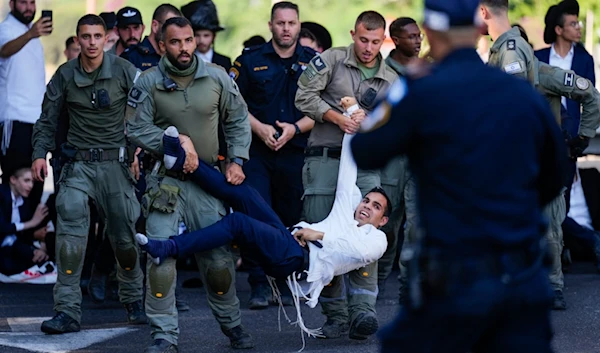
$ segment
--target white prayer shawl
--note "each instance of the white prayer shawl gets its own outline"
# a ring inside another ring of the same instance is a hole
[[[309,289],[299,294],[300,286],[290,286],[293,293],[301,297],[308,297],[307,305],[313,309],[317,304],[320,294],[324,287],[330,283],[334,276],[341,275],[365,266],[376,261],[382,257],[387,247],[387,239],[385,233],[369,224],[358,227],[358,223],[354,218],[354,212],[362,198],[360,190],[356,185],[357,171],[357,166],[351,154],[350,142],[354,135],[345,134],[343,139],[336,193],[333,207],[327,218],[319,223],[311,224],[300,222],[297,226],[316,230],[325,233],[322,242],[323,247],[320,248],[308,242],[310,251],[308,276],[306,280]]]

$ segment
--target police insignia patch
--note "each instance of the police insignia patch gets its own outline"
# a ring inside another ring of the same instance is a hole
[[[507,50],[516,50],[516,41],[513,39],[507,41]]]
[[[139,99],[140,95],[141,97],[142,92],[138,89],[134,87],[135,88],[132,88],[129,95],[131,95],[129,96],[135,100]]]
[[[573,87],[575,79],[574,76],[574,74],[570,72],[566,72],[568,73],[565,73],[564,82],[564,86],[566,86]]]
[[[137,108],[137,103],[134,102],[130,100],[128,100],[127,103],[130,107],[135,108],[133,109]]]
[[[229,76],[234,80],[238,80],[237,79],[239,75],[239,71],[235,68],[232,67],[229,72]]]
[[[314,56],[316,57],[311,60],[313,64],[317,70],[319,72],[326,68],[326,65],[320,57],[321,56]]]
[[[578,88],[582,90],[587,90],[589,87],[589,81],[586,79],[582,77],[578,78],[577,77],[576,83],[575,83]]]
[[[310,66],[308,66],[304,71],[303,75],[305,75],[306,76],[308,80],[312,80],[316,75],[316,73],[314,69]]]

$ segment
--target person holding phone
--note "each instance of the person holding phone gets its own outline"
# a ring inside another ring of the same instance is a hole
[[[39,37],[49,35],[52,31],[51,11],[42,11],[43,16],[33,23],[36,12],[36,0],[9,0],[10,12],[4,21],[0,23],[0,108],[0,132],[2,136],[0,147],[0,166],[3,171],[2,178],[2,184],[9,184],[10,175],[4,171],[17,169],[21,162],[31,158],[32,152],[31,140],[33,125],[40,116],[42,102],[45,90],[45,74],[44,53]],[[43,190],[43,182],[35,183],[30,195],[31,204],[35,205],[39,203]]]

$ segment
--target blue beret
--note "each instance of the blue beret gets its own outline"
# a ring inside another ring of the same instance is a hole
[[[425,0],[424,24],[431,29],[439,31],[448,31],[451,27],[472,26],[479,22],[479,17],[477,12],[479,8],[479,0]]]

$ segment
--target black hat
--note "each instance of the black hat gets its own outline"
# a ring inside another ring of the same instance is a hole
[[[109,30],[113,29],[116,25],[117,20],[116,16],[114,12],[103,12],[98,15],[104,20],[108,31]]]
[[[318,44],[325,50],[326,50],[332,47],[332,39],[330,34],[326,28],[321,25],[317,23],[311,22],[302,22],[301,27],[309,30],[317,39]]]
[[[216,6],[211,0],[197,0],[189,3],[181,8],[182,15],[190,21],[194,30],[209,30],[215,32],[224,30],[224,28],[220,26]]]
[[[545,18],[544,41],[547,44],[553,44],[556,40],[556,35],[555,28],[559,23],[560,18],[564,14],[571,14],[579,16],[580,9],[577,0],[565,0],[556,5],[550,6],[546,14]]]
[[[430,29],[444,32],[449,30],[454,27],[460,27],[473,26],[477,24],[479,20],[477,13],[479,6],[479,0],[425,0],[424,17],[423,24]]]
[[[142,25],[143,23],[141,14],[139,10],[135,8],[131,7],[124,7],[118,11],[116,16],[117,18],[117,27],[122,28],[126,27],[131,24],[137,24]]]

